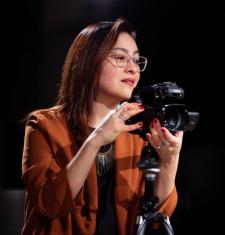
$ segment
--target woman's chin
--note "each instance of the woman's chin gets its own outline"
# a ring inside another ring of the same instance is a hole
[[[123,100],[129,100],[131,98],[132,92],[126,92],[128,93],[124,93],[123,98]]]

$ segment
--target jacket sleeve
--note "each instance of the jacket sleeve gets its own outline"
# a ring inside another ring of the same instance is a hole
[[[175,185],[172,191],[168,196],[160,205],[158,211],[162,213],[163,215],[171,217],[171,216],[175,209],[177,204],[178,196],[176,188],[176,186]],[[139,197],[144,195],[145,188],[144,186],[145,184],[144,177],[142,177],[139,189]]]
[[[74,203],[68,182],[66,173],[66,169],[59,166],[54,158],[54,155],[45,132],[46,131],[43,124],[41,124],[39,118],[31,118],[28,122],[25,129],[24,145],[22,161],[22,178],[26,188],[28,195],[29,199],[33,205],[36,212],[45,216],[52,219],[56,218],[61,217],[69,213],[74,207]]]
[[[161,213],[170,217],[172,214],[175,208],[176,208],[177,202],[178,197],[176,187],[174,187],[173,191],[171,193],[161,204],[159,210]]]

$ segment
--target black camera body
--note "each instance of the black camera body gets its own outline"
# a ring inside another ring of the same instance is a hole
[[[177,86],[177,84],[172,82],[162,82],[154,85],[139,87],[135,88],[129,101],[130,102],[136,102],[140,103],[144,106],[145,110],[139,114],[134,116],[127,120],[127,124],[133,124],[142,121],[144,126],[136,130],[130,132],[133,134],[139,134],[144,140],[146,135],[150,130],[149,125],[153,120],[154,118],[158,118],[160,122],[161,126],[165,127],[172,132],[179,131],[189,131],[193,130],[196,126],[199,120],[200,116],[198,112],[188,111],[186,105],[181,103],[184,97],[184,92],[183,88]]]

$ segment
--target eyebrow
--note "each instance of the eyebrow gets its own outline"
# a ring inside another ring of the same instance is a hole
[[[116,50],[120,50],[128,54],[129,54],[129,51],[125,48],[119,47],[117,47],[113,49],[113,51]],[[139,54],[139,51],[137,50],[132,53],[134,54]]]

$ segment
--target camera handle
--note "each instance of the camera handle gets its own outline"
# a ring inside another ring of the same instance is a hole
[[[137,165],[143,172],[145,180],[145,187],[144,196],[140,200],[139,209],[136,222],[137,230],[137,235],[156,235],[160,234],[167,235],[174,235],[174,233],[168,217],[166,217],[161,213],[157,211],[159,205],[159,201],[158,197],[153,196],[153,183],[155,179],[156,174],[160,172],[160,169],[158,160],[158,156],[156,152],[152,146],[148,143],[149,144],[142,149],[141,158]]]

